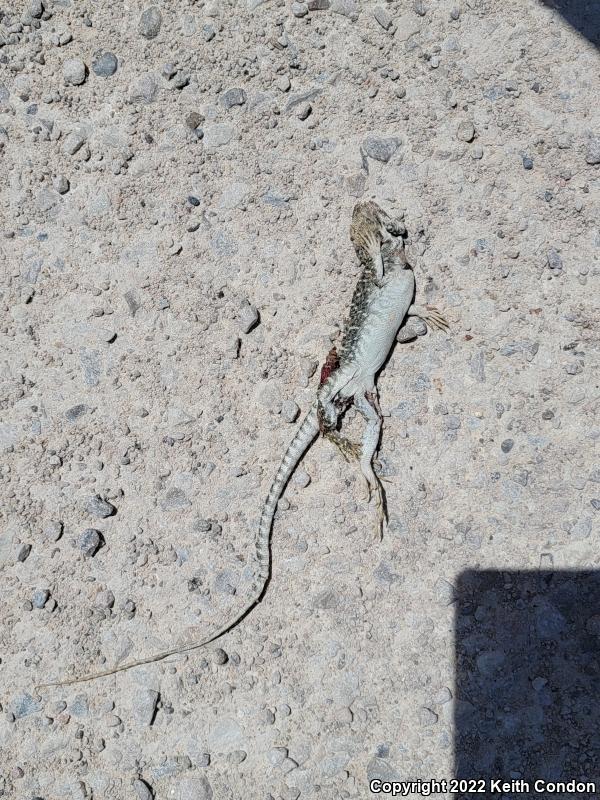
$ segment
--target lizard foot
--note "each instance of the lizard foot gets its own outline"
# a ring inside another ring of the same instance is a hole
[[[436,328],[445,332],[450,328],[449,324],[443,315],[433,306],[425,306],[425,314],[424,319],[429,326]]]

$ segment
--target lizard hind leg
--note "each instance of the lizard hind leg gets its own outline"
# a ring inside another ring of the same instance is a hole
[[[355,404],[357,409],[365,419],[367,424],[363,435],[360,462],[361,473],[365,480],[369,500],[374,498],[376,513],[376,533],[378,538],[382,539],[383,527],[386,517],[385,499],[382,484],[373,469],[373,460],[378,446],[382,421],[377,397],[375,392],[368,392],[355,396]]]
[[[409,307],[407,313],[407,317],[409,316],[418,317],[425,321],[429,327],[436,328],[443,331],[447,331],[450,327],[448,322],[438,309],[433,306],[425,306],[414,304]]]
[[[347,462],[349,462],[360,459],[361,453],[361,445],[352,441],[335,430],[329,430],[324,432],[324,436],[330,441],[337,446],[342,455]]]

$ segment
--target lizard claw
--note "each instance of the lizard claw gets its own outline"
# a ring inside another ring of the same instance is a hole
[[[426,306],[427,315],[424,317],[427,324],[442,331],[446,331],[450,328],[449,324],[443,315],[433,306]]]

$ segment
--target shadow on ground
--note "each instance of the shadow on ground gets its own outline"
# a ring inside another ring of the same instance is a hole
[[[597,0],[541,0],[542,4],[556,11],[575,29],[583,36],[599,48],[600,44],[600,2]]]
[[[471,779],[512,779],[559,781],[595,781],[600,788],[600,727],[597,720],[600,703],[600,571],[465,571],[457,583],[456,633],[455,777]],[[548,796],[526,792],[506,792],[506,796],[524,798]],[[488,794],[463,794],[459,797],[492,797]],[[552,798],[568,797],[560,792]],[[593,796],[583,793],[578,798]]]

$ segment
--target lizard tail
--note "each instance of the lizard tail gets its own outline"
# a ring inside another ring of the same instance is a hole
[[[270,543],[272,525],[277,506],[290,477],[306,451],[319,432],[317,406],[315,402],[305,417],[284,456],[272,484],[264,505],[255,541],[257,568],[257,573],[252,585],[253,598],[235,618],[202,640],[194,642],[105,670],[66,680],[38,685],[36,689],[70,685],[112,675],[139,666],[159,661],[170,656],[185,653],[202,647],[216,640],[232,629],[247,616],[261,600],[267,587],[271,572]]]

